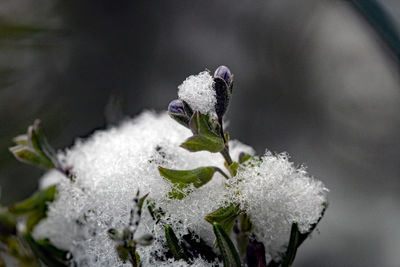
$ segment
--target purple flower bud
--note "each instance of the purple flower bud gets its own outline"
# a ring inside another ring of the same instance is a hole
[[[214,74],[214,82],[213,86],[216,94],[217,101],[215,107],[217,115],[219,119],[220,125],[222,122],[222,118],[226,112],[228,108],[232,92],[233,84],[233,76],[230,71],[226,66],[220,65],[216,70]]]
[[[180,99],[176,99],[172,101],[171,101],[168,107],[168,114],[175,120],[186,127],[189,127],[189,122],[193,112],[189,105],[184,101]]]
[[[266,267],[265,249],[264,244],[255,240],[250,240],[250,241],[247,247],[247,251],[246,256],[247,266],[252,267],[254,266],[259,267]]]
[[[184,107],[183,101],[179,99],[174,99],[176,100],[171,101],[168,107],[168,112],[172,114],[179,115],[185,115],[186,113]]]
[[[218,77],[224,80],[229,88],[231,85],[233,81],[233,76],[230,71],[229,68],[223,65],[220,65],[216,70],[214,74],[214,78],[216,78]]]

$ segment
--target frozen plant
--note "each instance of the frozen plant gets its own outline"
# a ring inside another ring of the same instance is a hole
[[[293,263],[297,249],[314,229],[325,211],[327,190],[322,183],[309,176],[304,168],[296,168],[286,154],[273,154],[267,150],[263,156],[256,156],[252,148],[230,138],[223,124],[233,91],[234,78],[228,67],[220,66],[213,75],[206,71],[187,78],[178,88],[178,98],[170,102],[167,112],[158,113],[146,111],[134,119],[126,119],[117,126],[96,132],[86,140],[77,140],[74,146],[56,154],[47,143],[37,121],[28,131],[28,135],[14,139],[18,146],[10,149],[17,159],[49,170],[40,180],[40,190],[30,198],[7,208],[2,208],[0,215],[0,239],[3,249],[0,253],[4,261],[22,265],[73,266],[289,266]],[[139,190],[146,194],[140,197]]]

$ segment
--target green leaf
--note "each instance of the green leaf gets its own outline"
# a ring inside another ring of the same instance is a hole
[[[154,238],[152,234],[148,233],[145,233],[141,235],[134,238],[134,241],[139,245],[144,246],[148,246],[152,244],[154,240]]]
[[[241,232],[251,232],[253,225],[250,219],[250,216],[244,213],[243,212],[241,217],[240,215],[240,218]]]
[[[149,193],[145,194],[143,197],[139,198],[137,205],[138,207],[138,214],[140,214],[141,215],[143,204],[146,198],[148,197]],[[137,193],[137,196],[139,196],[139,190]]]
[[[236,176],[239,165],[239,163],[237,162],[233,162],[232,164],[228,166],[228,169],[229,171],[232,176],[232,177]],[[226,161],[225,164],[227,165]]]
[[[323,209],[319,218],[317,222],[311,225],[309,231],[305,233],[301,233],[298,229],[298,227],[297,223],[293,223],[291,229],[291,233],[289,242],[287,250],[282,258],[283,258],[283,262],[281,266],[291,266],[294,260],[296,253],[298,247],[303,243],[316,227],[322,218],[325,212],[328,205],[325,201],[322,205],[323,205]],[[278,266],[280,262],[272,262],[267,266]]]
[[[209,116],[199,113],[201,112],[196,111],[193,115],[191,119],[189,124],[192,131],[194,135],[186,140],[181,146],[182,147],[192,152],[203,151],[207,151],[215,153],[221,151],[224,147],[224,142],[223,138],[212,130],[213,128],[209,121]]]
[[[0,210],[0,236],[3,236],[16,235],[16,218],[9,213],[6,209],[1,207]]]
[[[40,120],[35,120],[34,124],[28,127],[28,131],[26,135],[21,135],[14,138],[13,141],[18,145],[13,147],[9,148],[10,152],[19,160],[23,162],[38,166],[43,169],[57,168],[61,170],[61,166],[57,159],[56,155],[52,147],[48,143],[44,135],[40,126]]]
[[[176,260],[184,259],[186,262],[189,262],[189,258],[185,251],[184,250],[184,249],[180,244],[173,230],[169,225],[165,225],[165,234],[167,242],[167,244],[171,253]]]
[[[11,206],[8,208],[9,212],[15,215],[23,215],[31,212],[41,208],[49,203],[54,201],[57,192],[56,187],[57,186],[51,186],[41,191],[36,193],[27,199],[16,204]]]
[[[10,147],[9,149],[12,154],[20,161],[26,163],[37,166],[43,169],[49,169],[54,167],[54,165],[48,158],[44,157],[40,154],[39,154],[30,148],[25,146],[17,145],[18,146]]]
[[[163,216],[165,215],[165,213],[162,209],[161,207],[156,207],[156,205],[154,201],[151,201],[147,200],[147,204],[148,210],[152,218],[155,222],[155,224],[158,224]]]
[[[214,234],[215,234],[218,246],[222,256],[224,267],[240,267],[241,265],[240,258],[238,253],[233,243],[228,235],[220,224],[214,221],[213,226]]]
[[[36,241],[30,234],[26,234],[25,237],[32,250],[40,259],[46,266],[52,267],[69,266],[69,263],[71,254],[67,251],[61,250],[57,248],[47,239]]]
[[[186,140],[185,142],[180,145],[181,147],[186,149],[191,152],[206,151],[208,151],[214,153],[220,152],[224,147],[224,143],[222,138],[218,137],[206,137],[198,135],[194,135]]]
[[[295,258],[298,246],[299,238],[300,234],[297,223],[293,223],[291,229],[290,239],[289,242],[285,255],[285,257],[281,266],[283,267],[287,267],[291,266]]]
[[[224,136],[225,140],[225,143],[228,143],[230,139],[229,134],[227,131]]]
[[[138,252],[136,250],[135,253],[136,266],[140,266],[140,256]]]
[[[213,262],[217,259],[218,255],[214,252],[212,247],[207,244],[201,237],[188,230],[189,233],[181,237],[186,241],[186,242],[189,246],[188,247],[189,252],[196,257],[198,257],[195,255],[200,255],[201,257],[209,262]]]
[[[235,204],[231,204],[231,205],[224,207],[222,207],[206,215],[205,220],[210,223],[212,224],[214,223],[218,223],[224,230],[229,236],[231,232],[234,224],[237,217],[240,213],[240,210],[239,205]]]
[[[241,257],[241,259],[244,259],[246,254],[250,239],[249,237],[252,229],[253,228],[253,224],[251,223],[250,216],[243,212],[239,215],[239,217],[240,225],[237,234],[235,231],[236,235],[236,242],[239,253]]]
[[[117,230],[117,229],[112,228],[107,231],[109,237],[114,241],[123,241],[123,233]]]
[[[249,154],[242,152],[239,154],[239,162],[240,164],[243,163],[248,160],[251,159],[252,156]]]
[[[205,136],[210,135],[212,136],[217,134],[212,131],[212,129],[211,124],[210,124],[208,115],[201,114],[199,111],[195,111],[191,118],[189,125],[191,130],[194,135],[198,135]]]
[[[49,144],[44,134],[42,129],[40,120],[36,119],[33,125],[28,128],[28,145],[29,145],[34,148],[37,152],[42,154],[44,158],[45,157],[48,158],[55,165],[59,164],[53,149]]]
[[[47,214],[47,206],[44,205],[42,206],[30,213],[29,214],[26,223],[26,231],[29,233],[31,233],[36,225],[43,219],[46,218]]]
[[[116,247],[117,253],[118,255],[121,260],[125,263],[129,258],[129,249],[123,246],[124,245],[119,245]]]
[[[26,135],[21,135],[17,136],[12,139],[14,143],[16,143],[18,145],[27,146],[28,144],[28,136]]]
[[[216,170],[216,167],[201,167],[191,170],[175,170],[159,167],[158,169],[160,174],[165,178],[175,184],[182,184],[186,185],[193,184],[196,189],[207,183],[211,180]]]

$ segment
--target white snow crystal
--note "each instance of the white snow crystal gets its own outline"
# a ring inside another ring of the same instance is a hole
[[[58,194],[55,201],[49,205],[48,217],[35,228],[34,237],[38,239],[47,238],[57,247],[70,251],[78,266],[123,266],[115,250],[115,242],[108,237],[107,230],[111,228],[121,229],[128,224],[130,210],[133,206],[133,199],[138,188],[142,194],[149,193],[148,199],[158,204],[167,214],[165,218],[179,237],[187,233],[188,229],[196,233],[212,246],[215,239],[211,225],[204,220],[205,216],[230,201],[238,201],[243,209],[249,214],[255,226],[254,232],[258,240],[265,243],[268,258],[275,257],[287,243],[292,222],[298,222],[301,231],[306,231],[319,217],[325,197],[325,188],[321,183],[309,177],[303,169],[296,169],[284,155],[274,156],[268,153],[259,160],[253,160],[240,167],[237,176],[228,180],[228,186],[225,178],[217,172],[209,183],[195,190],[182,200],[168,199],[168,193],[171,189],[171,184],[159,175],[158,166],[174,169],[192,169],[202,166],[216,166],[224,170],[223,157],[217,153],[201,152],[191,153],[178,146],[187,138],[191,136],[191,132],[168,117],[166,113],[159,114],[147,111],[134,119],[123,122],[120,126],[97,132],[86,140],[78,140],[73,147],[59,154],[59,159],[67,166],[71,166],[76,179],[74,183],[67,179],[59,179],[59,173],[54,171],[47,173],[42,180],[42,186],[57,183]],[[137,248],[144,266],[185,266],[184,262],[171,260],[163,262],[154,258],[154,252],[163,252],[165,239],[162,224],[155,224],[148,211],[144,209],[137,234],[148,232],[155,234],[155,242],[150,246]],[[237,160],[240,152],[255,154],[253,149],[237,141],[230,141],[230,152],[233,159]],[[197,79],[203,81],[208,79],[194,77],[185,81],[181,88],[185,88],[191,84],[201,87],[200,82],[192,82]],[[196,259],[195,266],[206,266],[207,262],[201,259]],[[200,77],[210,75],[201,72]],[[211,101],[205,106],[211,107]]]
[[[69,250],[80,266],[115,266],[121,263],[114,249],[115,243],[108,238],[107,233],[108,228],[122,228],[128,224],[130,210],[133,205],[133,199],[138,188],[143,194],[150,193],[149,198],[159,205],[168,213],[170,222],[178,236],[185,234],[189,228],[213,245],[214,237],[211,225],[202,218],[209,213],[221,206],[226,199],[224,195],[225,179],[217,172],[211,181],[182,200],[170,200],[168,194],[172,185],[160,176],[157,169],[158,166],[175,169],[192,169],[202,166],[217,166],[224,169],[223,159],[220,155],[207,152],[191,153],[178,146],[192,134],[189,130],[178,124],[164,113],[145,112],[135,119],[125,122],[117,128],[97,132],[86,141],[78,140],[74,146],[59,156],[66,166],[73,166],[72,170],[76,177],[76,182],[71,182],[65,178],[59,181],[57,200],[49,205],[48,218],[40,223],[35,229],[34,236],[38,238],[48,238],[59,248]],[[157,249],[162,250],[161,242],[165,239],[163,228],[159,225],[155,226],[151,217],[145,208],[138,233],[153,232],[157,241],[151,246],[139,248],[142,262],[148,266],[155,263],[149,253]],[[253,149],[234,140],[231,144],[233,157],[237,158],[240,152],[253,153]],[[52,184],[59,174],[52,171],[45,174],[42,184]]]
[[[323,183],[308,176],[304,168],[295,168],[292,163],[288,161],[288,157],[286,153],[275,155],[267,151],[265,155],[261,157],[256,157],[239,167],[237,175],[229,181],[232,192],[239,192],[239,194],[232,194],[235,201],[240,203],[242,208],[250,216],[251,220],[254,224],[253,234],[255,234],[257,241],[263,242],[266,250],[272,258],[279,258],[279,252],[284,252],[286,248],[290,235],[291,226],[293,222],[297,222],[300,232],[307,232],[312,224],[316,223],[320,216],[324,207],[323,203],[326,202],[326,193],[328,190],[324,187]]]
[[[179,98],[187,102],[191,108],[195,111],[199,111],[204,114],[215,115],[216,93],[213,87],[213,78],[207,70],[196,75],[189,76],[178,88],[178,94]]]

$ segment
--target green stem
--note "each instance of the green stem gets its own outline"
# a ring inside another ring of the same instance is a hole
[[[231,178],[226,174],[219,168],[218,167],[214,167],[215,171],[219,172],[219,173],[225,177],[227,179]]]
[[[138,267],[138,262],[136,254],[136,246],[135,246],[131,248],[130,247],[129,251],[131,259],[131,263],[133,267]]]
[[[230,156],[229,152],[225,146],[224,149],[221,151],[220,152],[224,158],[228,165],[229,167],[233,162]]]

